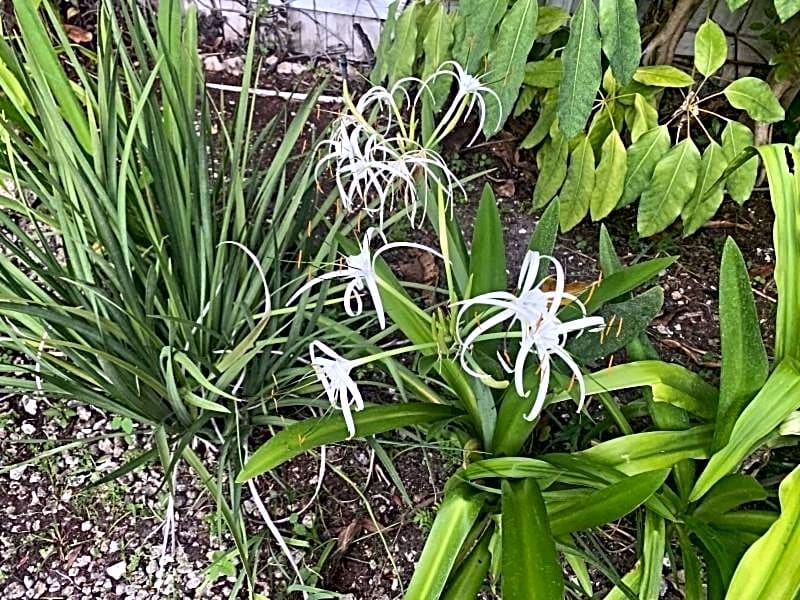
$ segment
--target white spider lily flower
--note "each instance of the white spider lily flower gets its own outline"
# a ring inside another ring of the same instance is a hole
[[[432,182],[442,187],[449,202],[456,188],[467,194],[458,179],[447,166],[443,158],[435,151],[418,146],[415,142],[397,137],[387,138],[351,117],[342,117],[332,137],[320,145],[329,149],[319,160],[316,169],[317,179],[328,163],[333,163],[334,176],[344,208],[349,212],[362,208],[369,214],[379,213],[379,224],[383,224],[387,207],[392,211],[399,197],[412,224],[416,227],[418,207],[421,203],[418,192],[418,185],[420,176],[429,187]]]
[[[468,145],[473,144],[484,127],[486,116],[486,101],[483,94],[491,95],[498,106],[502,108],[502,103],[497,93],[482,83],[480,78],[469,73],[456,61],[451,60],[443,63],[438,70],[429,76],[424,83],[424,90],[428,87],[430,82],[441,76],[449,76],[456,80],[457,86],[457,91],[445,115],[440,121],[440,127],[455,126],[455,123],[450,123],[454,118],[458,120],[463,112],[463,119],[466,120],[476,106],[478,107],[478,125],[474,135]],[[494,128],[498,130],[502,123],[501,111],[498,111],[498,121]],[[462,105],[467,99],[469,103],[465,111]]]
[[[355,425],[352,414],[351,404],[355,412],[363,410],[364,402],[356,383],[350,375],[350,371],[357,365],[353,362],[339,355],[329,347],[318,340],[313,340],[309,347],[309,351],[312,367],[322,385],[332,407],[341,410],[349,433],[348,440],[355,435]]]
[[[288,301],[289,305],[311,287],[326,280],[335,279],[349,279],[344,295],[344,304],[345,310],[349,316],[358,316],[363,310],[363,304],[360,293],[366,289],[372,300],[381,330],[386,328],[386,320],[378,284],[378,278],[375,268],[375,264],[380,255],[385,251],[402,247],[419,249],[433,254],[439,258],[443,258],[441,254],[424,245],[410,242],[396,242],[388,243],[384,234],[376,228],[368,228],[360,245],[360,252],[356,254],[345,257],[345,267],[313,278],[297,290]],[[371,242],[376,234],[382,239],[383,245],[372,253],[371,249]]]
[[[498,352],[498,359],[505,370],[514,374],[515,391],[521,396],[528,397],[531,392],[524,389],[523,379],[526,357],[535,350],[538,357],[541,371],[539,386],[532,410],[525,417],[532,421],[540,412],[549,386],[550,356],[555,355],[562,359],[578,380],[581,404],[585,396],[585,387],[579,367],[564,348],[569,333],[604,326],[604,318],[595,316],[586,316],[585,307],[577,297],[565,291],[565,281],[563,267],[555,258],[530,251],[525,255],[519,277],[517,294],[501,291],[486,293],[459,303],[460,309],[457,318],[459,324],[468,308],[480,305],[493,307],[501,310],[473,328],[461,343],[460,362],[465,371],[479,378],[489,377],[486,373],[472,367],[469,351],[478,338],[504,322],[509,321],[509,330],[518,321],[520,325],[520,347],[512,369]],[[555,285],[553,291],[544,291],[540,288],[544,280],[537,282],[541,259],[549,261],[555,267]],[[584,317],[563,323],[556,316],[564,300],[571,301],[581,309]]]

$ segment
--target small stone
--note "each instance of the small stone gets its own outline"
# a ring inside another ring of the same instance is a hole
[[[121,561],[111,566],[106,569],[106,573],[115,581],[119,580],[125,573],[126,569],[126,561]]]
[[[225,71],[225,66],[221,60],[216,56],[208,56],[203,60],[203,64],[205,71],[210,72],[220,72]]]
[[[682,295],[680,291],[676,290],[671,292],[671,298],[676,301],[682,298]]]
[[[276,70],[278,74],[285,75],[298,75],[302,74],[305,70],[305,68],[302,64],[290,62],[281,62],[276,66]]]
[[[22,465],[17,467],[10,470],[9,475],[10,479],[14,481],[19,481],[22,477],[26,469],[27,469],[27,465]]]
[[[26,422],[21,425],[21,430],[24,434],[28,435],[32,435],[36,430],[35,426],[31,424]]]
[[[36,398],[32,396],[24,396],[21,403],[24,411],[30,415],[36,415],[38,407]]]
[[[87,532],[91,530],[93,526],[93,524],[92,523],[88,521],[84,521],[81,525],[81,531],[83,532]]]

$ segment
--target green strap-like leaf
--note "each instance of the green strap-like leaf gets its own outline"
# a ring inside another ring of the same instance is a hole
[[[700,27],[697,32],[695,37],[694,48],[695,51],[694,62],[697,69],[702,75],[709,77],[723,66],[727,58],[727,43],[725,35],[722,29],[714,22],[710,20],[706,20]]]
[[[448,493],[440,506],[404,598],[408,600],[438,600],[453,569],[460,550],[480,512],[483,501],[482,497],[473,493],[465,486],[455,488]]]
[[[505,245],[503,234],[503,227],[497,205],[497,201],[490,185],[486,183],[482,194],[475,222],[471,252],[469,270],[472,280],[471,293],[473,297],[488,292],[506,289],[507,278],[506,273]]]
[[[796,598],[800,592],[800,571],[797,567],[797,558],[800,554],[800,467],[796,467],[782,482],[778,491],[781,505],[781,515],[765,534],[748,549],[736,569],[726,596],[726,600],[769,600],[781,598]]]
[[[701,164],[701,156],[693,141],[688,137],[672,148],[656,165],[650,185],[644,191],[640,201],[637,222],[637,229],[640,235],[644,237],[663,231],[679,216],[685,204],[691,196],[696,186]]]
[[[562,232],[568,231],[580,222],[588,214],[590,200],[595,186],[595,164],[594,155],[589,138],[585,135],[571,154],[566,177],[560,195],[560,223]]]
[[[677,400],[681,397],[680,403],[692,406],[693,412],[710,416],[715,415],[717,400],[717,389],[695,373],[679,365],[656,360],[645,360],[618,365],[586,375],[586,393],[590,395],[602,392],[648,386],[652,389],[656,401]],[[561,392],[553,396],[552,402],[559,402],[567,399],[571,396],[566,392]]]
[[[717,412],[714,449],[718,450],[726,444],[737,419],[743,409],[762,387],[769,374],[769,365],[766,350],[764,346],[749,275],[744,257],[732,238],[728,238],[725,243],[720,270],[720,283],[719,287],[720,303],[719,311],[721,339],[722,365],[719,402]]]
[[[622,197],[627,169],[627,152],[618,132],[615,128],[603,142],[600,159],[595,176],[595,181],[603,183],[595,186],[591,196],[590,205],[591,217],[593,221],[601,220],[613,211]]]
[[[776,251],[775,270],[775,278],[778,294],[778,302],[776,324],[775,359],[776,363],[787,356],[800,360],[800,326],[798,322],[800,315],[800,247],[798,235],[800,228],[800,217],[797,210],[800,193],[800,149],[784,144],[774,144],[758,148],[766,169],[775,221],[773,237]]]
[[[591,528],[615,521],[633,511],[647,501],[661,486],[669,473],[668,469],[648,472],[625,478],[616,483],[582,496],[572,502],[561,504],[558,509],[549,515],[552,534],[556,536]]]
[[[551,533],[545,504],[540,490],[534,477],[513,481],[503,479],[501,508],[502,514],[502,595],[505,600],[562,600],[564,592],[564,582],[555,542]]]
[[[641,40],[635,0],[599,0],[599,27],[602,37],[602,45],[604,53],[608,57],[615,78],[620,85],[625,85],[629,83],[640,62],[641,52]]]
[[[534,0],[516,0],[508,13],[501,22],[497,36],[487,58],[485,84],[496,93],[500,100],[499,105],[497,99],[491,96],[486,98],[486,114],[483,130],[487,137],[498,131],[512,111],[525,75],[525,66],[535,38],[535,29],[538,13],[538,2]]]
[[[558,114],[559,126],[567,138],[571,138],[584,128],[589,116],[600,85],[602,75],[601,66],[601,40],[599,31],[597,10],[592,0],[582,0],[571,21],[569,38],[562,57],[564,72],[563,80],[559,90]]]
[[[743,77],[734,81],[722,91],[732,106],[746,111],[751,118],[757,121],[772,123],[785,119],[785,111],[767,83],[755,77]]]
[[[666,548],[666,531],[664,519],[650,510],[646,510],[644,527],[643,544],[641,559],[643,567],[639,590],[639,599],[644,600],[658,600],[663,582],[662,575],[664,556]]]
[[[743,504],[760,501],[767,498],[767,492],[753,477],[742,474],[733,474],[725,477],[716,484],[703,499],[699,506],[692,513],[694,517],[712,523],[716,521],[719,517]]]
[[[761,390],[742,412],[736,421],[727,444],[712,456],[706,467],[698,479],[690,496],[690,501],[695,501],[702,497],[717,481],[734,470],[769,434],[773,432],[788,415],[800,405],[800,372],[795,361],[786,357],[773,372]]]
[[[290,459],[308,450],[324,445],[342,441],[348,438],[347,426],[341,414],[336,413],[322,417],[306,419],[287,427],[271,438],[252,455],[243,467],[237,478],[239,484],[271,470]],[[454,417],[459,414],[450,407],[425,404],[405,404],[388,406],[368,407],[353,415],[357,437],[365,437],[403,427],[423,424]]]
[[[709,456],[712,437],[712,426],[704,425],[685,430],[644,432],[620,437],[599,444],[587,450],[576,453],[596,463],[611,467],[629,475],[633,475],[657,469],[667,469],[685,459],[703,459]]]
[[[489,526],[473,549],[459,567],[452,579],[449,581],[442,600],[460,600],[477,597],[484,583],[488,571],[491,565],[492,559],[490,548],[495,531],[493,527]]]

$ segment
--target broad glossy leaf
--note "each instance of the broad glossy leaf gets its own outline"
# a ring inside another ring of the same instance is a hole
[[[527,478],[518,481],[502,480],[502,593],[505,600],[561,600],[565,591],[562,571],[541,492],[535,479]]]
[[[595,527],[612,522],[628,514],[646,502],[661,486],[669,473],[668,469],[644,473],[623,479],[616,483],[582,496],[572,502],[560,505],[558,509],[550,514],[551,531],[555,536]]]
[[[797,211],[797,200],[800,196],[800,150],[786,144],[774,144],[760,147],[758,150],[764,162],[770,189],[770,194],[775,219],[773,238],[776,252],[775,269],[775,279],[778,292],[778,300],[776,326],[775,357],[776,362],[787,356],[800,360],[800,327],[797,322],[800,312],[800,250],[798,244],[798,232],[800,228],[800,218]]]
[[[588,137],[583,137],[571,155],[566,177],[560,195],[560,222],[562,232],[569,231],[585,217],[589,209],[589,202],[595,186],[595,167],[594,154]]]
[[[549,89],[545,95],[541,103],[541,110],[536,122],[530,131],[520,143],[520,148],[525,149],[533,148],[543,141],[549,134],[556,118],[557,106],[557,89]],[[537,155],[537,162],[540,160]]]
[[[634,475],[658,469],[668,469],[685,459],[703,459],[709,456],[713,430],[712,426],[704,425],[684,430],[643,432],[625,436],[606,441],[576,454],[590,459],[596,463],[611,467],[629,475]]]
[[[506,289],[506,270],[505,247],[502,224],[495,196],[488,182],[484,187],[475,221],[469,269],[472,280],[471,294],[473,297],[487,292]]]
[[[687,73],[674,67],[666,65],[656,65],[639,67],[633,75],[634,80],[645,85],[661,87],[686,87],[690,86],[694,83],[694,79]]]
[[[536,28],[536,38],[552,33],[566,24],[569,20],[570,16],[568,12],[559,6],[547,5],[543,5],[539,7],[539,13]]]
[[[644,190],[640,201],[637,222],[637,228],[640,235],[644,237],[663,231],[679,216],[685,204],[691,196],[696,186],[701,164],[701,156],[693,141],[688,137],[668,151],[655,167],[650,185]]]
[[[781,505],[781,515],[765,534],[748,549],[737,567],[731,582],[726,598],[730,600],[768,600],[782,598],[796,598],[800,591],[800,571],[797,567],[797,558],[800,554],[800,467],[796,467],[782,482],[778,491]]]
[[[755,77],[743,77],[734,81],[722,91],[732,106],[745,111],[754,120],[763,122],[772,123],[783,120],[785,116],[785,111],[767,83]]]
[[[525,85],[523,85],[513,111],[512,116],[516,118],[531,109],[533,102],[538,97],[538,89]]]
[[[484,80],[485,85],[496,92],[500,100],[500,106],[493,97],[486,100],[486,116],[483,130],[487,137],[499,130],[512,111],[525,75],[525,66],[535,38],[535,28],[538,12],[538,2],[534,0],[516,0],[500,24],[499,30],[487,58],[486,76]]]
[[[601,33],[603,50],[609,61],[616,80],[623,85],[627,84],[631,79],[639,64],[641,55],[641,40],[635,0],[599,0],[599,28]]]
[[[732,238],[728,238],[725,243],[720,270],[720,306],[719,310],[722,358],[719,401],[717,413],[714,446],[715,450],[722,448],[727,442],[736,420],[744,408],[763,386],[769,374],[769,363],[763,341],[750,280],[744,257]]]
[[[627,156],[626,149],[618,132],[615,128],[602,144],[601,155],[595,174],[595,181],[603,183],[595,186],[591,196],[590,204],[591,218],[595,221],[605,218],[617,205],[622,196],[627,168]]]
[[[480,512],[483,501],[482,497],[472,492],[467,487],[459,487],[450,491],[442,501],[409,585],[406,591],[405,600],[435,600],[439,598],[452,571],[461,548]]]
[[[392,43],[397,22],[397,11],[400,0],[395,0],[388,5],[387,16],[382,29],[378,46],[376,49],[375,64],[370,75],[370,80],[374,85],[379,85],[385,80],[388,75],[389,69],[389,61],[391,53]]]
[[[758,171],[758,157],[752,157],[726,177],[725,186],[730,196],[737,202],[741,204],[749,198],[755,185]],[[722,147],[728,161],[732,162],[746,147],[751,146],[754,142],[753,134],[750,128],[741,123],[734,121],[729,121],[722,133]]]
[[[541,88],[554,88],[558,86],[562,77],[562,66],[560,57],[552,57],[541,60],[527,63],[525,67],[524,83],[529,86]]]
[[[539,209],[543,207],[557,194],[563,183],[567,173],[567,165],[569,153],[569,140],[558,130],[553,137],[545,142],[537,154],[538,174],[533,196],[533,209]]]
[[[423,40],[424,59],[423,78],[426,78],[435,72],[445,62],[450,59],[453,40],[453,19],[442,4],[435,4],[427,19],[426,28]],[[451,83],[450,79],[446,77],[440,77],[430,83],[429,88],[433,95],[435,108],[441,107],[448,94]]]
[[[722,202],[724,194],[723,183],[719,181],[728,164],[728,160],[722,147],[712,140],[703,152],[698,180],[692,197],[682,211],[681,216],[684,222],[684,236],[691,235],[701,227],[715,214]]]
[[[785,357],[771,375],[761,390],[740,414],[732,430],[728,443],[713,455],[698,480],[690,496],[690,501],[695,501],[702,497],[717,481],[734,470],[769,434],[773,432],[788,415],[800,405],[800,373],[794,360]]]
[[[387,72],[388,82],[390,86],[402,78],[413,75],[413,67],[417,54],[417,37],[418,33],[417,20],[417,12],[421,4],[413,3],[406,8],[398,18],[394,30],[394,36],[388,53],[387,62],[388,67]]]
[[[633,122],[630,127],[631,131],[631,139],[634,143],[645,133],[658,126],[658,112],[651,102],[645,98],[641,93],[634,94],[633,116]]]
[[[627,150],[627,163],[626,176],[623,194],[619,206],[626,206],[635,200],[648,187],[656,165],[670,148],[671,143],[668,131],[665,126],[660,126],[642,134]]]
[[[569,39],[562,55],[562,63],[564,67],[564,76],[559,91],[559,106],[558,110],[559,126],[567,138],[571,138],[583,129],[591,112],[592,106],[598,92],[602,75],[601,66],[601,40],[599,31],[597,10],[592,0],[582,0],[571,20]]]
[[[324,445],[342,441],[348,438],[348,429],[341,414],[335,413],[323,417],[309,418],[289,426],[279,432],[258,448],[245,464],[236,480],[241,483],[266,472],[294,457],[308,450]],[[453,417],[458,414],[452,407],[427,404],[406,404],[400,405],[369,407],[353,414],[357,437],[364,437],[381,433],[397,428],[424,424]]]
[[[728,7],[732,12],[737,10],[749,2],[751,0],[726,0]]]
[[[473,74],[477,73],[495,35],[495,29],[506,14],[509,0],[463,0],[459,3],[458,12],[459,20],[456,26],[453,50],[453,58],[463,66],[466,71]]]
[[[774,7],[782,23],[784,23],[789,19],[800,11],[800,0],[774,0]]]
[[[694,59],[695,66],[700,73],[707,77],[711,75],[721,68],[725,63],[727,59],[727,42],[725,34],[721,28],[714,22],[710,20],[706,20],[699,28],[695,36],[694,49],[695,54]]]

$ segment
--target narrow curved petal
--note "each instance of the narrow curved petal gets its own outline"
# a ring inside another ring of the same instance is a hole
[[[540,366],[540,374],[539,385],[534,403],[529,413],[525,417],[526,420],[531,421],[535,420],[539,415],[543,407],[549,386],[550,372],[550,362],[549,355],[543,352],[539,352]]]

